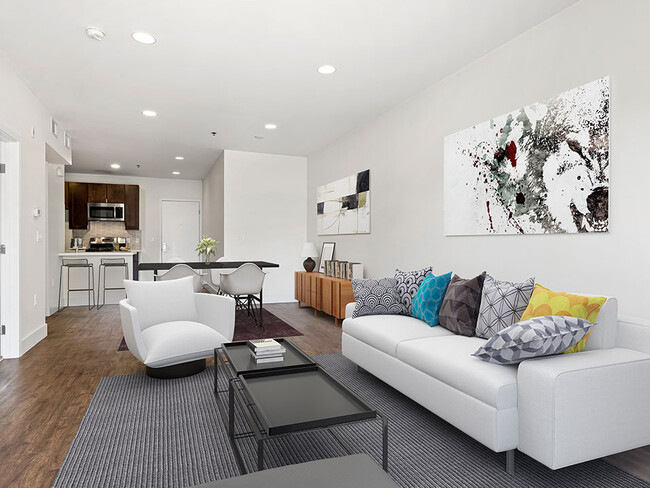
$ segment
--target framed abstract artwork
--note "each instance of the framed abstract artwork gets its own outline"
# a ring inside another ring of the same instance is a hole
[[[318,235],[359,234],[370,234],[370,170],[365,170],[317,188],[317,227]]]
[[[609,78],[605,77],[560,94],[544,102],[532,104],[445,137],[444,145],[444,227],[446,235],[573,233],[607,232],[609,227],[609,113],[610,100]]]

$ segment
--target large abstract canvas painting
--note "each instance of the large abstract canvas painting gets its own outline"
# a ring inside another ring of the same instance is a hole
[[[317,188],[317,225],[318,235],[370,233],[370,171],[366,170]]]
[[[450,235],[608,232],[609,222],[609,78],[606,77],[563,93],[545,102],[533,104],[446,137],[444,150],[445,234]]]

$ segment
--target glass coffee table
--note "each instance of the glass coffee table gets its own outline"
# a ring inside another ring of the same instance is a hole
[[[287,350],[284,362],[257,364],[251,357],[245,342],[224,344],[215,351],[215,396],[241,472],[247,473],[237,440],[254,437],[257,444],[257,470],[264,470],[264,445],[269,439],[316,430],[327,430],[349,455],[354,453],[333,427],[353,422],[370,421],[382,421],[382,463],[384,470],[388,471],[388,423],[386,417],[341,383],[289,341],[280,340]],[[235,432],[235,408],[241,410],[249,431],[239,433]],[[224,374],[228,384],[228,390],[218,390],[219,376]],[[227,415],[221,398],[227,392]]]

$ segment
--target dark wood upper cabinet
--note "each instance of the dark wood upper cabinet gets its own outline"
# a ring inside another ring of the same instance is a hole
[[[87,202],[88,204],[88,189],[89,185],[87,183],[69,182],[68,186],[69,229],[87,229],[88,225]]]
[[[125,203],[125,185],[115,184],[107,184],[106,187],[106,197],[107,203]]]
[[[140,192],[139,185],[124,185],[125,221],[125,226],[127,230],[137,230],[140,228],[139,223],[139,200]]]
[[[106,203],[107,193],[107,184],[100,184],[88,183],[88,203]]]
[[[64,185],[64,196],[65,206],[65,210],[68,210],[69,208],[69,198],[68,194],[69,190],[69,182],[65,182]]]

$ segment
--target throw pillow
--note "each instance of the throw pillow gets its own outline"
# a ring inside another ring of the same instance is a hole
[[[411,306],[411,315],[426,322],[430,326],[434,326],[439,324],[439,312],[448,286],[452,275],[450,272],[444,275],[435,276],[431,273],[424,279],[416,293]]]
[[[353,279],[352,284],[354,296],[356,303],[352,318],[369,315],[392,314],[404,314],[404,308],[400,301],[396,288],[396,280],[393,278],[383,278],[381,279]]]
[[[590,297],[561,292],[555,292],[541,285],[536,284],[528,305],[522,316],[522,320],[540,316],[553,315],[568,316],[585,319],[595,324],[601,308],[607,299],[606,297]],[[573,347],[566,350],[565,353],[579,352],[583,351],[590,334],[587,334],[582,340]]]
[[[445,295],[440,312],[440,325],[457,334],[470,337],[475,335],[476,324],[479,311],[482,289],[486,274],[486,271],[481,274],[471,279],[463,279],[455,275],[452,278]]]
[[[476,351],[473,355],[485,361],[500,364],[516,364],[526,359],[557,354],[564,352],[576,344],[589,334],[594,324],[584,319],[565,316],[541,316],[522,321],[501,331],[488,340],[485,344]]]
[[[432,273],[432,267],[428,267],[420,270],[405,272],[396,269],[394,277],[396,281],[398,294],[400,298],[400,301],[404,307],[404,313],[407,315],[411,315],[411,310],[412,302],[421,284],[428,275]]]
[[[476,330],[476,336],[488,339],[507,327],[519,322],[528,304],[535,285],[535,279],[531,278],[521,283],[515,283],[507,281],[499,281],[487,274],[484,282]]]

